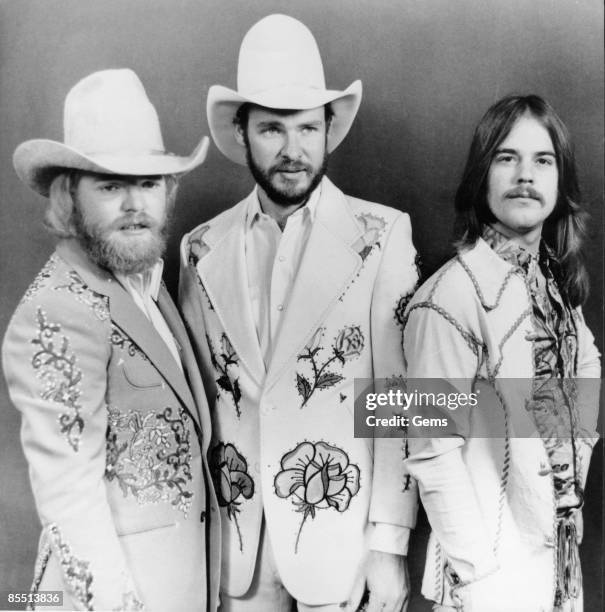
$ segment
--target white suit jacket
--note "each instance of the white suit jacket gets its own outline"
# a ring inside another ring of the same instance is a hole
[[[403,369],[401,338],[403,310],[418,280],[409,216],[390,208],[346,196],[325,177],[314,222],[267,369],[264,364],[251,311],[244,247],[244,229],[248,198],[183,237],[180,303],[208,389],[215,391],[210,401],[214,430],[210,459],[223,517],[223,548],[222,589],[234,596],[242,596],[250,585],[255,565],[263,511],[274,549],[275,559],[284,585],[295,598],[309,604],[345,601],[359,572],[369,544],[370,522],[390,526],[395,531],[415,526],[416,492],[403,470],[405,447],[401,440],[356,439],[353,435],[354,378],[401,376]]]
[[[409,304],[403,337],[408,379],[438,378],[447,380],[460,392],[479,391],[478,407],[460,414],[461,408],[448,416],[456,421],[456,431],[450,438],[410,438],[410,454],[405,464],[417,479],[421,498],[433,530],[429,544],[422,593],[430,599],[451,605],[450,583],[443,574],[446,563],[465,586],[457,590],[466,610],[497,612],[551,612],[554,598],[556,552],[554,487],[548,456],[525,402],[531,395],[534,372],[532,312],[530,298],[522,273],[501,258],[480,238],[475,246],[444,265],[418,291]],[[583,430],[576,441],[581,460],[582,477],[585,481],[596,429],[600,367],[599,354],[579,309],[573,312],[578,344],[575,372],[578,380],[578,406]]]

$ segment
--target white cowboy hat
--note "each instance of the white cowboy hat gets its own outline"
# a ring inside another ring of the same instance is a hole
[[[229,159],[242,165],[246,164],[245,148],[236,142],[233,120],[238,109],[245,102],[276,109],[306,110],[332,103],[334,113],[327,143],[328,152],[333,151],[343,140],[350,128],[360,104],[362,89],[361,81],[357,80],[343,91],[326,90],[323,67],[317,44],[310,30],[298,20],[284,15],[274,14],[262,19],[249,29],[243,40],[239,55],[237,81],[238,92],[216,84],[208,90],[207,113],[210,131],[217,146]]]
[[[61,169],[68,168],[92,172],[139,176],[150,175],[183,174],[193,169],[204,161],[208,147],[208,138],[204,137],[189,157],[181,157],[165,151],[157,112],[149,100],[138,76],[131,69],[116,69],[95,72],[79,81],[67,94],[64,106],[64,143],[43,139],[30,140],[18,145],[13,156],[14,167],[20,179],[27,185],[44,196],[48,196],[50,183],[54,177]]]

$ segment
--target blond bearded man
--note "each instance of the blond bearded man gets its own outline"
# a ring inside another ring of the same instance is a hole
[[[208,94],[208,119],[214,141],[228,159],[249,168],[257,184],[252,193],[233,208],[193,230],[183,239],[180,302],[208,388],[214,391],[210,400],[215,431],[209,457],[223,518],[222,611],[290,611],[294,599],[299,610],[357,610],[365,590],[368,611],[398,612],[406,607],[407,594],[405,562],[409,532],[415,521],[416,493],[403,472],[404,448],[400,440],[356,439],[353,435],[354,378],[393,377],[403,373],[400,316],[418,278],[408,216],[394,209],[347,196],[325,176],[328,157],[348,133],[361,101],[361,83],[356,81],[344,91],[326,90],[319,51],[311,32],[296,19],[274,14],[254,24],[243,40],[239,56],[238,92],[214,85]]]
[[[31,598],[34,602],[49,590],[63,593],[63,609],[103,609],[207,612],[216,609],[218,587],[219,539],[217,501],[211,487],[205,455],[210,436],[210,421],[203,388],[185,329],[161,279],[168,214],[173,207],[178,178],[203,162],[208,145],[205,137],[189,158],[165,152],[157,114],[137,76],[130,70],[106,70],[89,75],[74,86],[66,97],[64,113],[65,143],[35,139],[19,145],[14,156],[15,170],[26,185],[49,199],[44,224],[59,240],[55,251],[27,291],[10,322],[3,345],[3,364],[11,398],[22,417],[22,441],[42,530]]]

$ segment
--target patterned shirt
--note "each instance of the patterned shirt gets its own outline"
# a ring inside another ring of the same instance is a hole
[[[560,291],[554,272],[558,264],[552,250],[542,241],[536,254],[489,226],[485,226],[483,238],[500,257],[512,265],[521,269],[530,295],[534,333],[532,335],[535,373],[532,398],[526,407],[531,413],[548,455],[553,477],[558,513],[563,516],[569,509],[582,505],[583,493],[580,477],[581,470],[580,459],[576,451],[576,445],[583,442],[577,436],[579,418],[575,400],[573,380],[577,354],[577,336],[571,307]]]

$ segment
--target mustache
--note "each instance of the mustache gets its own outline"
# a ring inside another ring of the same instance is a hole
[[[505,192],[505,198],[530,198],[538,201],[542,203],[543,201],[543,197],[536,189],[529,185],[525,186],[520,186]]]
[[[272,174],[279,172],[295,172],[304,171],[308,173],[312,172],[313,168],[307,164],[301,162],[285,160],[271,167],[269,171]]]

